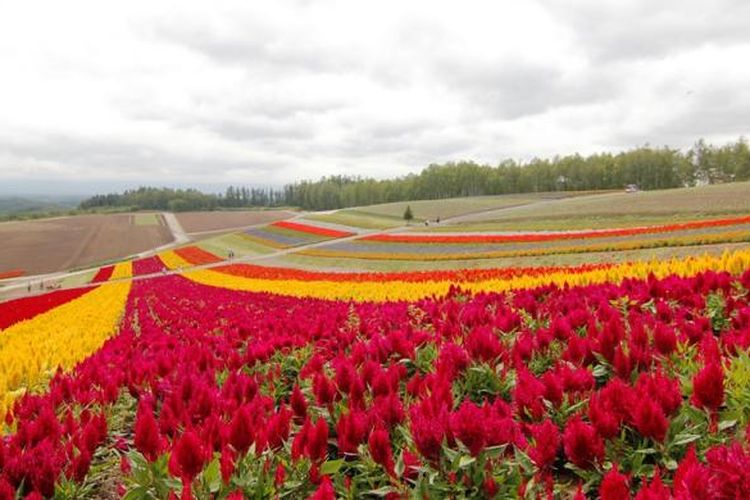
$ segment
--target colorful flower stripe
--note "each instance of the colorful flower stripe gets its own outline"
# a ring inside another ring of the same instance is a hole
[[[133,269],[133,276],[139,276],[157,273],[161,272],[164,268],[164,265],[158,255],[148,257],[132,261]]]
[[[115,267],[111,277],[110,276],[110,281],[122,279],[129,278],[133,276],[133,267],[131,261],[124,261],[126,262],[121,262],[115,265]]]
[[[159,254],[161,260],[167,268],[171,270],[188,268],[193,267],[193,263],[190,262],[173,250],[169,250]]]
[[[376,302],[406,300],[416,300],[426,297],[446,295],[455,284],[451,281],[439,282],[378,281],[370,282],[343,282],[330,280],[306,281],[298,279],[272,280],[234,276],[213,270],[205,269],[183,272],[185,277],[198,283],[233,290],[264,292],[291,296],[338,300],[371,301]],[[553,284],[560,285],[579,286],[611,282],[618,283],[627,278],[644,278],[652,274],[658,277],[664,277],[670,275],[687,276],[704,271],[723,271],[738,273],[750,267],[750,251],[725,252],[721,257],[704,256],[681,259],[657,260],[619,264],[608,268],[579,272],[568,272],[564,270],[536,276],[520,276],[507,279],[490,279],[485,281],[460,283],[461,288],[470,292],[502,292],[508,290],[529,288]]]
[[[608,268],[614,264],[594,264],[574,267],[553,267],[499,268],[491,269],[470,269],[435,271],[393,272],[324,272],[287,268],[261,266],[241,263],[215,267],[211,270],[239,277],[274,280],[327,281],[350,282],[388,282],[392,281],[411,282],[429,282],[450,281],[456,283],[484,281],[491,279],[508,279],[520,276],[538,276],[563,271],[573,274]]]
[[[0,272],[0,280],[5,279],[15,278],[23,276],[26,273],[22,270],[9,270],[11,271]]]
[[[79,288],[75,289],[60,290],[32,297],[21,298],[4,302],[0,304],[0,331],[22,321],[27,320],[77,298],[86,293],[90,292],[94,288]]]
[[[175,253],[190,264],[197,265],[209,264],[221,262],[223,259],[210,252],[195,246],[189,246],[173,250]]]
[[[750,216],[681,223],[667,225],[632,228],[611,229],[592,231],[576,231],[556,233],[532,233],[504,235],[486,235],[476,234],[454,235],[396,234],[378,234],[365,236],[359,239],[366,241],[401,243],[494,243],[548,241],[572,239],[579,239],[600,238],[616,236],[632,236],[641,234],[658,233],[737,225],[750,223]]]
[[[117,332],[131,285],[130,280],[120,283],[104,284],[77,298],[33,318],[13,325],[0,335],[0,415],[4,414],[14,400],[28,391],[41,388],[59,367],[68,370],[100,348],[105,340]]]
[[[355,233],[331,229],[307,224],[288,221],[278,221],[269,225],[300,232],[332,238],[339,238],[353,236]]]
[[[242,293],[204,287],[172,275],[135,282],[120,333],[73,371],[53,378],[47,395],[22,398],[14,407],[16,431],[0,441],[0,491],[9,497],[54,496],[56,484],[97,496],[97,481],[114,477],[124,498],[370,498],[387,491],[394,498],[570,498],[578,490],[582,498],[747,498],[750,491],[747,393],[750,335],[750,271],[740,277],[714,273],[575,288],[542,287],[512,294],[454,295],[415,303],[357,304]],[[104,456],[122,460],[94,460]]]
[[[108,281],[111,277],[113,273],[115,265],[101,267],[97,273],[91,281],[91,283],[98,283]]]
[[[430,261],[484,259],[554,255],[559,254],[584,253],[633,250],[666,247],[692,246],[725,243],[734,243],[750,241],[750,231],[730,231],[732,232],[702,234],[677,237],[636,240],[630,240],[587,245],[574,245],[513,250],[496,250],[458,253],[452,252],[444,252],[423,253],[390,251],[384,252],[341,250],[330,248],[312,248],[299,251],[299,255],[330,258],[350,258],[370,260],[407,260]]]

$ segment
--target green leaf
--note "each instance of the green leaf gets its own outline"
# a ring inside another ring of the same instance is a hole
[[[397,491],[391,486],[384,486],[379,488],[367,491],[366,494],[373,495],[381,497],[384,497],[390,493],[393,493]]]
[[[202,474],[203,475],[203,479],[208,488],[212,493],[216,493],[220,489],[222,482],[220,471],[220,467],[218,458],[214,458],[205,469]]]
[[[139,486],[127,492],[123,498],[123,500],[139,500],[143,499],[148,498],[148,489],[144,486]]]
[[[719,423],[718,426],[719,431],[723,431],[730,428],[735,426],[737,424],[737,420],[735,419],[731,419],[733,420],[724,420]]]
[[[680,446],[688,444],[697,440],[701,438],[701,435],[697,434],[691,434],[683,433],[675,436],[675,439],[672,444],[674,446]]]
[[[339,459],[337,460],[333,460],[327,461],[322,464],[320,468],[320,475],[330,475],[334,474],[339,471],[339,470],[344,463],[344,459]]]
[[[465,468],[467,467],[476,461],[476,458],[471,456],[464,455],[460,457],[458,464],[459,468]]]

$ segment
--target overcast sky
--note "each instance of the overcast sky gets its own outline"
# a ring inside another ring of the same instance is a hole
[[[719,143],[750,135],[750,1],[690,1],[602,0],[578,1],[267,1],[44,1],[2,2],[0,21],[0,187],[68,182],[87,186],[139,184],[275,184],[333,174],[385,177],[415,172],[432,162],[465,159],[494,163],[502,159],[626,149],[646,143],[687,148],[699,137]]]

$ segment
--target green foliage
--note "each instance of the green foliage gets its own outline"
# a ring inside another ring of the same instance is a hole
[[[410,205],[407,205],[403,215],[403,219],[408,222],[414,219],[414,216],[411,209]]]
[[[281,189],[248,188],[230,186],[224,195],[205,194],[193,189],[184,190],[141,188],[120,194],[97,195],[81,203],[82,208],[131,205],[141,209],[210,210],[223,207],[272,206],[295,206],[313,210],[326,210],[412,200],[432,200],[473,196],[560,191],[619,189],[628,184],[636,184],[643,190],[663,189],[709,183],[750,180],[750,150],[744,138],[723,146],[711,146],[700,140],[687,154],[676,149],[645,146],[616,154],[602,153],[583,156],[576,154],[548,159],[534,159],[525,163],[505,159],[495,166],[465,161],[430,165],[418,174],[383,180],[344,176],[324,177],[317,181],[304,181],[287,184]]]

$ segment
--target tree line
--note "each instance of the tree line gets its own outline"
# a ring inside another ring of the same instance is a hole
[[[521,162],[506,159],[495,166],[466,161],[430,165],[419,173],[385,180],[348,176],[328,176],[316,181],[302,181],[288,184],[281,188],[253,188],[230,186],[223,194],[206,194],[194,189],[177,189],[144,187],[119,194],[97,195],[82,202],[81,208],[128,206],[133,208],[177,211],[194,210],[213,210],[225,208],[294,206],[310,210],[325,210],[409,200],[555,191],[620,189],[631,183],[644,190],[662,189],[737,181],[750,180],[750,149],[746,140],[741,139],[721,146],[710,145],[701,140],[686,152],[666,147],[656,148],[645,146],[619,153],[600,153],[584,156],[577,154]]]

